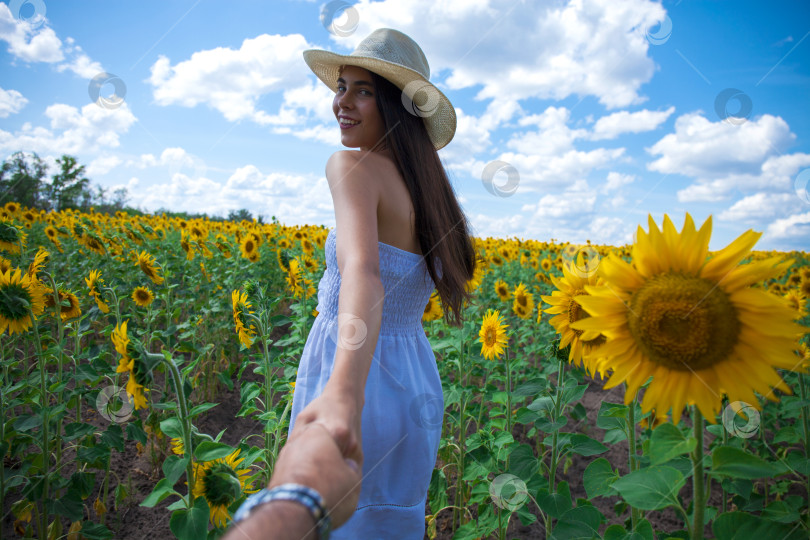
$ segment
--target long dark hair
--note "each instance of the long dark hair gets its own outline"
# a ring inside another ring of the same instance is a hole
[[[401,90],[388,80],[371,72],[377,106],[381,113],[387,134],[384,144],[391,152],[398,170],[405,182],[414,207],[416,235],[430,275],[445,308],[444,318],[447,323],[456,326],[461,324],[460,310],[463,302],[472,296],[467,290],[467,283],[473,276],[476,264],[476,254],[469,232],[469,223],[458,203],[455,193],[422,119],[403,107]],[[439,279],[434,263],[434,257],[438,257],[441,262],[441,278]]]

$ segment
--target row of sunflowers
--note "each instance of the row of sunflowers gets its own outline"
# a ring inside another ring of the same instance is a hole
[[[805,374],[810,359],[806,335],[810,272],[806,253],[752,252],[760,235],[750,230],[719,251],[710,252],[711,217],[698,228],[688,213],[680,232],[666,215],[661,227],[650,217],[647,232],[640,226],[632,246],[615,247],[512,239],[475,239],[480,264],[468,287],[475,299],[464,307],[464,324],[451,327],[435,292],[424,309],[423,325],[437,355],[445,393],[440,458],[429,491],[428,535],[437,537],[439,520],[448,519],[452,538],[503,538],[515,520],[549,537],[620,538],[625,534],[702,537],[708,529],[719,538],[760,528],[785,537],[806,537],[810,515],[808,408]],[[171,530],[179,539],[221,534],[246,495],[268,480],[286,434],[298,359],[316,311],[315,287],[324,269],[325,228],[145,215],[36,211],[8,202],[0,211],[0,346],[2,353],[1,443],[5,462],[0,479],[5,520],[21,537],[111,538],[124,528],[107,511],[169,505]],[[199,428],[227,391],[238,392],[238,417],[254,423],[258,445],[249,436],[227,443],[228,435],[211,436]],[[161,477],[139,501],[113,456],[132,458],[149,461],[151,477]],[[601,403],[594,432],[582,404],[585,392],[601,392],[624,385],[623,403]],[[576,479],[567,475],[572,463],[603,454],[616,445],[627,446],[626,463],[593,458]],[[656,530],[656,515],[670,508],[681,518],[682,530]],[[622,506],[606,502],[618,496]]]

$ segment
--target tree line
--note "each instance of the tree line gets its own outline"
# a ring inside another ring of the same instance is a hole
[[[27,154],[21,151],[13,154],[0,165],[0,206],[12,201],[30,208],[48,211],[57,211],[72,209],[86,212],[93,206],[96,211],[110,213],[125,209],[129,191],[123,187],[116,189],[110,195],[109,190],[99,185],[93,186],[85,174],[85,166],[78,163],[75,157],[65,154],[55,160],[58,170],[49,176],[49,166],[35,153]]]

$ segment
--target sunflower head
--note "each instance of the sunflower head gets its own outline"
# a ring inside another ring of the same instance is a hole
[[[236,289],[232,293],[232,299],[233,317],[236,331],[240,341],[247,349],[251,346],[256,335],[256,327],[252,322],[248,323],[246,314],[252,314],[251,305],[247,294]]]
[[[514,299],[512,309],[517,316],[522,319],[527,319],[532,313],[535,305],[532,293],[527,290],[525,284],[521,283],[520,282],[513,292],[513,297]]]
[[[776,401],[772,387],[791,392],[774,368],[795,369],[794,347],[804,328],[793,322],[794,314],[782,299],[751,286],[783,273],[793,262],[769,258],[740,265],[761,235],[749,230],[725,248],[709,256],[708,246],[711,234],[711,216],[698,230],[688,213],[680,234],[667,215],[660,230],[650,215],[648,233],[639,227],[633,247],[633,266],[612,254],[600,262],[599,273],[606,283],[602,286],[585,286],[588,296],[577,297],[577,301],[592,317],[572,323],[572,328],[586,332],[601,331],[608,340],[597,352],[605,358],[602,365],[614,371],[604,388],[626,383],[625,401],[629,403],[649,377],[654,377],[644,395],[641,408],[645,414],[653,409],[664,415],[670,410],[676,424],[686,404],[695,403],[709,422],[715,422],[725,393],[731,401],[744,401],[758,407],[759,401],[754,392]]]
[[[17,226],[11,221],[7,219],[0,219],[0,250],[4,250],[14,254],[19,254],[21,247],[25,247],[26,235],[21,228]]]
[[[164,278],[159,274],[158,270],[155,266],[155,260],[153,256],[149,255],[146,251],[143,251],[138,254],[136,263],[140,268],[144,274],[152,280],[154,284],[159,285],[164,282]]]
[[[504,324],[499,311],[490,310],[483,316],[481,328],[479,332],[479,340],[482,344],[481,353],[485,359],[490,360],[496,357],[499,358],[503,353],[508,341],[506,330],[509,326]]]
[[[58,306],[61,320],[65,321],[69,319],[75,318],[81,315],[81,308],[77,297],[73,292],[61,286],[57,287],[58,295],[58,302],[52,290],[45,294],[45,307],[51,308],[55,310]]]
[[[147,402],[144,392],[149,391],[147,387],[153,382],[152,371],[154,364],[148,359],[139,343],[130,340],[127,333],[127,325],[128,321],[124,321],[112,331],[111,339],[117,352],[121,355],[116,373],[129,373],[129,378],[126,387],[126,392],[133,400],[136,409],[147,408]]]
[[[504,280],[498,279],[494,285],[495,291],[501,301],[508,301],[511,295],[510,293],[508,284]]]
[[[139,286],[134,289],[132,294],[132,298],[135,303],[140,307],[148,307],[153,301],[155,297],[153,292],[147,287],[143,286]]]
[[[435,290],[431,295],[425,307],[422,318],[423,321],[428,322],[442,318],[444,316],[444,312],[442,308],[440,298],[437,292]]]
[[[16,332],[22,333],[32,326],[31,314],[36,317],[44,311],[45,301],[42,288],[37,280],[31,279],[27,273],[23,273],[20,269],[6,271],[0,275],[0,335],[8,328],[11,335]]]
[[[226,457],[212,461],[194,464],[194,474],[195,478],[194,491],[194,497],[203,497],[209,503],[211,524],[223,529],[231,518],[228,508],[245,494],[255,492],[247,480],[251,470],[238,468],[245,458],[238,458],[240,450],[236,450]]]

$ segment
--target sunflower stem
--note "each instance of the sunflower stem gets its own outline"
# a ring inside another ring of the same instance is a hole
[[[512,430],[512,420],[511,413],[512,409],[511,404],[511,374],[509,352],[508,347],[505,352],[505,359],[507,379],[506,392],[507,390],[507,431],[511,436]],[[509,461],[508,456],[507,457],[507,469]]]
[[[703,540],[705,499],[703,462],[704,452],[703,436],[704,426],[704,419],[699,409],[696,404],[693,408],[693,435],[697,442],[695,450],[691,454],[693,465],[693,507],[692,540]]]
[[[29,307],[29,316],[31,320],[33,333],[35,337],[34,342],[37,353],[37,361],[40,373],[41,395],[41,402],[43,422],[42,426],[43,476],[42,511],[39,517],[40,523],[40,529],[43,533],[47,531],[48,511],[47,503],[49,495],[49,480],[50,458],[48,426],[49,422],[48,416],[49,398],[47,394],[47,389],[45,373],[45,359],[42,353],[42,347],[37,323],[33,312]]]
[[[727,508],[728,500],[728,495],[722,481],[720,481],[721,491],[721,513],[725,513]],[[722,431],[722,440],[723,446],[727,445],[728,441],[728,430],[724,428]]]
[[[635,396],[628,408],[627,418],[628,450],[628,457],[629,459],[628,466],[631,473],[637,469],[637,458],[635,420],[635,411],[636,399]],[[640,517],[638,509],[631,505],[631,526],[633,531],[635,531]]]
[[[802,421],[805,457],[810,459],[810,417],[810,407],[803,405],[802,408]],[[799,372],[799,383],[800,395],[802,402],[806,402],[807,398],[807,385],[805,375]],[[810,475],[806,478],[807,500],[810,506]],[[810,528],[810,508],[808,508],[807,524]]]
[[[181,425],[183,429],[183,434],[184,452],[190,457],[186,468],[186,472],[188,480],[188,486],[187,508],[193,508],[194,498],[194,487],[193,452],[190,420],[187,401],[185,396],[180,372],[171,356],[165,356],[162,354],[152,354],[147,351],[146,354],[154,359],[163,362],[170,370],[176,393],[181,416]]]

